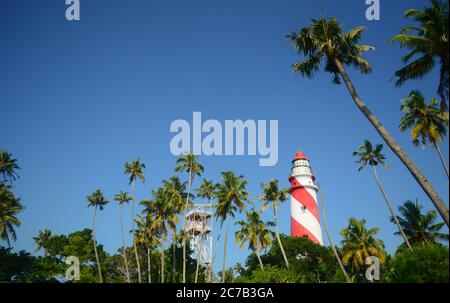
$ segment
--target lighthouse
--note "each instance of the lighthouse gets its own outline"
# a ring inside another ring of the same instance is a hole
[[[317,244],[323,245],[322,233],[318,208],[317,197],[318,187],[314,184],[315,176],[312,171],[308,158],[302,152],[298,152],[292,161],[292,166],[289,181],[291,184],[290,191],[291,215],[291,237],[307,237],[312,241]]]

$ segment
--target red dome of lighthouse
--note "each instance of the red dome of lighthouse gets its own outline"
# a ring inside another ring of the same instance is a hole
[[[293,160],[294,161],[302,159],[307,160],[307,159],[306,155],[302,152],[297,152]]]

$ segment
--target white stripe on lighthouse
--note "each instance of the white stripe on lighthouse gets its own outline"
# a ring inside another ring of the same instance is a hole
[[[291,214],[292,218],[313,234],[320,243],[323,246],[323,241],[321,227],[315,216],[306,208],[302,209],[302,204],[296,200],[291,195]]]

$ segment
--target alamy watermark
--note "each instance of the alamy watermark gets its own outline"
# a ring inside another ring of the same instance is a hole
[[[365,16],[367,20],[372,21],[379,21],[381,17],[380,14],[380,0],[365,0],[365,4],[369,6],[368,7],[366,10]]]
[[[240,120],[224,120],[224,127],[220,121],[212,119],[202,122],[201,112],[193,112],[192,127],[188,121],[180,119],[172,122],[170,126],[170,133],[177,133],[172,139],[170,143],[170,150],[173,155],[178,156],[190,151],[195,155],[218,156],[224,155],[229,156],[235,155],[240,156],[246,155],[253,156],[260,155],[259,166],[273,166],[277,164],[278,160],[278,120],[248,120],[244,121]]]
[[[80,280],[80,262],[78,257],[74,256],[68,256],[65,261],[65,263],[70,266],[66,269],[66,279],[69,281],[76,281]]]
[[[368,267],[365,273],[365,275],[366,279],[373,283],[374,280],[379,281],[380,279],[380,261],[378,257],[374,256],[370,256],[366,258],[365,263]]]
[[[79,21],[80,19],[80,0],[66,0],[65,2],[68,7],[66,9],[65,16],[68,21]]]

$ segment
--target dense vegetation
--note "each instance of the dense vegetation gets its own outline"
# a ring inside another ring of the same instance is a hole
[[[108,199],[99,188],[86,197],[85,203],[92,208],[92,228],[73,232],[67,235],[58,235],[47,229],[38,232],[35,238],[36,250],[42,252],[43,256],[36,256],[24,251],[15,252],[11,247],[17,238],[15,230],[21,225],[18,215],[24,208],[19,197],[14,194],[14,185],[20,169],[17,159],[7,151],[0,151],[0,238],[7,245],[0,248],[0,282],[68,282],[65,275],[67,256],[78,256],[80,263],[80,280],[74,282],[273,282],[366,282],[367,257],[376,256],[381,264],[380,282],[449,282],[449,268],[448,234],[441,230],[449,225],[449,212],[445,202],[412,160],[369,109],[358,94],[346,70],[350,66],[365,74],[371,72],[371,64],[361,56],[374,48],[360,43],[364,27],[359,27],[345,33],[336,18],[321,18],[289,36],[295,50],[302,56],[302,60],[292,66],[293,71],[310,78],[323,66],[324,70],[332,75],[335,85],[344,82],[355,104],[376,130],[387,145],[402,162],[438,210],[425,212],[419,202],[407,201],[395,211],[377,172],[378,166],[387,166],[382,144],[373,144],[367,140],[354,152],[359,169],[370,166],[391,218],[404,242],[391,257],[386,251],[384,243],[377,235],[380,230],[376,227],[368,227],[364,219],[349,218],[348,225],[341,230],[341,246],[336,247],[328,231],[321,192],[322,215],[330,246],[318,246],[306,238],[294,238],[283,235],[278,230],[278,212],[282,202],[287,200],[287,189],[279,187],[277,179],[261,184],[260,201],[250,201],[246,187],[249,181],[231,171],[222,172],[219,184],[207,179],[199,180],[205,169],[194,154],[189,153],[177,159],[174,171],[183,174],[163,181],[160,187],[153,190],[149,199],[136,200],[135,188],[145,182],[146,166],[138,158],[123,164],[124,172],[129,178],[130,191],[119,193]],[[438,64],[440,75],[437,92],[440,102],[435,98],[428,102],[417,89],[401,102],[402,117],[400,124],[400,131],[411,130],[411,138],[414,144],[436,149],[448,179],[448,167],[439,146],[445,139],[448,127],[448,2],[431,0],[430,6],[421,10],[407,10],[405,16],[414,20],[415,25],[403,29],[392,40],[410,51],[403,59],[406,66],[395,72],[398,86],[409,80],[423,78]],[[200,199],[205,203],[212,203],[214,218],[220,222],[221,229],[216,240],[223,239],[223,251],[222,270],[218,273],[213,272],[213,263],[205,267],[193,258],[186,227],[185,215],[195,199]],[[103,207],[111,207],[112,200],[117,203],[120,213],[122,246],[113,254],[106,252],[96,238],[96,219]],[[248,247],[251,251],[244,266],[238,263],[229,268],[226,255],[231,236],[241,248]],[[132,247],[126,247],[123,214],[130,202],[132,216],[131,227]],[[260,215],[268,208],[273,209],[273,221],[264,222]],[[234,223],[241,229],[230,236],[230,227]],[[244,212],[246,220],[234,221],[235,215]],[[138,215],[135,210],[137,202],[144,208]],[[199,188],[192,187],[199,182]]]

